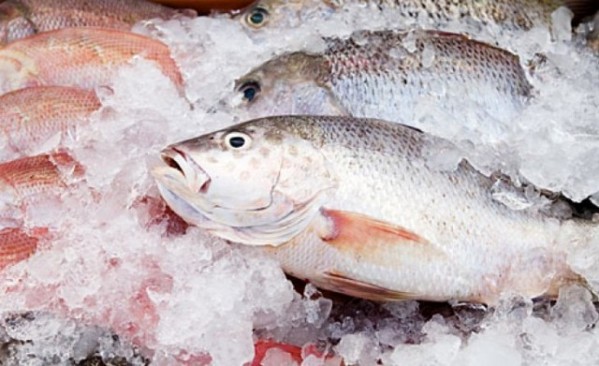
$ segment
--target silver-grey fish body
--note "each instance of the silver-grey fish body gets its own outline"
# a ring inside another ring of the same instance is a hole
[[[514,211],[493,198],[490,188],[493,182],[463,162],[456,171],[443,171],[431,164],[435,154],[443,154],[444,141],[396,123],[340,117],[284,116],[255,120],[173,145],[164,151],[167,165],[154,171],[163,196],[172,209],[187,220],[218,236],[247,245],[274,245],[261,247],[280,262],[286,272],[330,290],[377,300],[421,299],[426,300],[459,300],[493,303],[506,294],[527,296],[556,295],[558,288],[566,282],[580,280],[567,265],[567,252],[598,237],[598,226],[573,220],[560,221],[535,211]],[[248,145],[238,149],[227,144],[228,138],[244,138]]]
[[[357,117],[379,118],[392,121],[417,121],[432,118],[443,123],[456,123],[460,125],[493,124],[494,120],[505,122],[512,120],[523,108],[531,94],[532,88],[518,57],[507,51],[456,34],[434,31],[413,31],[409,32],[383,31],[354,33],[350,39],[326,39],[327,47],[323,54],[292,53],[267,62],[237,81],[237,92],[244,94],[247,106],[254,116],[281,114],[339,114]],[[247,88],[259,89],[254,98],[248,98]]]

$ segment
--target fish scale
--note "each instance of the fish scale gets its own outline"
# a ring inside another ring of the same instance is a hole
[[[129,65],[137,56],[155,64],[177,87],[183,94],[183,79],[176,63],[172,58],[168,47],[161,42],[142,35],[114,29],[88,27],[86,28],[70,28],[45,32],[9,44],[0,49],[0,91],[5,92],[29,86],[51,85],[90,88],[107,85],[120,67]]]
[[[0,43],[8,43],[41,32],[71,27],[104,27],[125,30],[129,30],[137,21],[154,18],[168,19],[178,12],[169,8],[144,0],[96,0],[92,1],[72,0],[5,0],[0,3]]]
[[[309,16],[313,18],[317,13],[323,20],[329,17],[331,11],[342,11],[350,6],[359,6],[362,11],[373,15],[383,12],[397,15],[397,27],[400,28],[417,21],[428,19],[437,27],[442,23],[453,21],[470,21],[482,26],[493,24],[512,30],[529,30],[535,26],[551,26],[551,13],[561,6],[567,6],[574,14],[574,23],[576,24],[586,17],[595,13],[599,8],[599,3],[593,0],[499,0],[487,1],[465,0],[285,0],[260,0],[242,14],[247,25],[254,29],[264,27],[282,27],[293,26],[297,20]],[[263,14],[257,20],[265,19],[256,24],[251,16],[258,13]]]
[[[33,152],[51,138],[57,135],[61,135],[87,121],[91,114],[99,109],[101,105],[95,93],[91,91],[74,88],[54,86],[45,86],[20,89],[0,96],[0,146],[3,146],[3,150],[0,154],[0,160],[7,160],[15,155]]]
[[[316,116],[279,116],[254,120],[172,145],[163,150],[163,159],[168,166],[157,167],[153,172],[162,195],[171,208],[186,220],[221,238],[253,246],[275,258],[287,273],[312,282],[323,288],[373,300],[388,301],[411,299],[439,301],[455,300],[495,304],[501,297],[514,294],[532,298],[544,295],[556,297],[559,287],[569,282],[582,280],[566,263],[567,252],[588,245],[599,245],[599,227],[595,224],[574,219],[562,220],[536,210],[514,210],[495,200],[490,189],[494,181],[478,172],[463,160],[455,170],[442,170],[430,164],[430,159],[445,152],[446,141],[397,123],[368,119]],[[254,192],[262,191],[280,198],[266,206],[243,205],[243,196],[234,197],[241,206],[227,210],[226,194],[237,185]],[[247,176],[240,173],[246,168],[239,158],[257,157],[264,148],[270,151],[268,166],[257,167]],[[223,149],[229,136],[246,136],[247,145],[241,149]],[[293,202],[297,209],[281,213],[277,208],[280,202]],[[221,211],[208,212],[212,197],[220,197]],[[278,171],[278,180],[269,187],[262,176]],[[250,217],[256,209],[271,213],[258,221]],[[192,189],[202,182],[203,190]]]

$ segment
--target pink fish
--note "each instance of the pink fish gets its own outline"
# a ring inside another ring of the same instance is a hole
[[[75,88],[54,86],[45,86],[20,89],[0,96],[0,146],[5,147],[5,153],[25,153],[32,152],[49,139],[85,122],[93,112],[100,108],[101,104],[93,91]],[[0,154],[1,158],[6,158],[5,154]]]
[[[159,41],[134,33],[113,29],[88,27],[90,28],[67,28],[38,34],[9,44],[0,50],[0,93],[31,86],[54,85],[87,88],[109,85],[118,68],[129,64],[136,58],[143,58],[153,63],[182,91],[183,83],[182,76],[166,45]]]

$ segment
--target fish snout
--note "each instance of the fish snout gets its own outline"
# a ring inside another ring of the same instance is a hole
[[[190,189],[194,192],[203,194],[207,193],[210,187],[211,178],[203,168],[198,164],[182,149],[175,147],[168,147],[161,152],[161,157],[164,163],[173,169],[178,171],[185,179]]]

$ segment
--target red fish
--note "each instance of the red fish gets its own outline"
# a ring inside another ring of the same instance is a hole
[[[6,92],[30,86],[54,85],[87,88],[109,85],[118,68],[129,64],[136,58],[142,58],[153,63],[182,91],[183,81],[182,76],[166,45],[159,41],[134,33],[112,29],[88,27],[90,28],[69,28],[41,33],[9,44],[0,50],[0,92]]]
[[[0,3],[0,43],[7,43],[41,32],[70,27],[88,27],[92,26],[113,28],[124,30],[130,30],[133,24],[145,19],[158,18],[167,19],[176,15],[178,11],[144,0],[98,0],[92,1],[70,0],[5,0]],[[196,14],[191,11],[184,11],[191,16]]]
[[[49,139],[79,125],[87,120],[92,113],[100,108],[101,104],[93,91],[75,88],[54,86],[46,86],[20,89],[0,96],[0,146],[5,147],[4,154],[0,154],[0,158],[6,158],[8,153],[26,153],[35,151]]]

